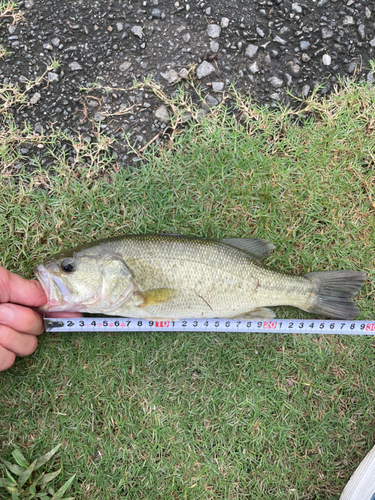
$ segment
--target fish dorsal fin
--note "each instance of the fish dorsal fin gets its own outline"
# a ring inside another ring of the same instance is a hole
[[[274,250],[275,246],[269,241],[265,239],[236,238],[226,238],[219,241],[221,242],[230,245],[245,251],[249,253],[257,259],[262,260],[270,254]]]

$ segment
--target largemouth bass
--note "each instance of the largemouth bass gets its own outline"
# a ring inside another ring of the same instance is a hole
[[[359,309],[350,297],[358,292],[366,279],[366,274],[358,271],[341,271],[313,272],[302,275],[288,274],[273,270],[259,262],[275,248],[268,240],[248,239],[231,239],[213,240],[188,236],[164,234],[147,235],[126,235],[97,241],[60,252],[36,268],[36,275],[43,287],[49,302],[41,308],[47,311],[76,311],[128,317],[156,319],[257,317],[270,318],[275,316],[268,306],[290,305],[320,316],[347,319],[354,319],[359,313]]]

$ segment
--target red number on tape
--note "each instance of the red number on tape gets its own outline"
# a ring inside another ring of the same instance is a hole
[[[265,321],[263,324],[263,328],[270,329],[276,329],[277,325],[277,322]]]

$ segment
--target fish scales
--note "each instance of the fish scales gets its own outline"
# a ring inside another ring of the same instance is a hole
[[[265,305],[275,305],[270,293],[274,288],[276,293],[274,300],[280,305],[280,290],[286,289],[286,274],[280,276],[276,273],[255,263],[254,259],[244,252],[228,245],[221,244],[215,241],[194,239],[183,237],[169,238],[156,235],[145,239],[135,239],[130,237],[126,240],[109,242],[106,250],[103,245],[102,250],[116,253],[123,256],[141,290],[148,290],[158,288],[170,288],[177,291],[173,301],[140,308],[136,296],[115,312],[120,315],[146,317],[157,316],[161,317],[178,315],[180,317],[227,317],[243,314]],[[285,300],[290,303],[290,295],[295,292],[300,298],[303,285],[307,288],[306,280],[298,280],[297,276],[292,276],[292,282],[288,285],[289,293]]]
[[[167,318],[172,319],[187,318],[272,317],[272,311],[263,309],[267,306],[290,305],[308,311],[340,317],[357,315],[359,310],[349,297],[358,291],[366,278],[365,274],[357,271],[339,271],[311,273],[302,276],[278,272],[264,265],[257,259],[265,256],[274,246],[265,240],[214,240],[178,235],[126,235],[79,246],[74,249],[62,251],[37,269],[37,275],[50,299],[44,310],[69,310],[145,318]]]

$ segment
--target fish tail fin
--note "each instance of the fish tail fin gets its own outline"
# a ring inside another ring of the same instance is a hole
[[[325,272],[314,272],[305,274],[304,277],[313,282],[315,286],[315,296],[308,310],[313,313],[339,319],[346,319],[351,320],[358,316],[360,312],[356,304],[351,300],[351,296],[357,294],[363,285],[366,279],[366,273],[358,271],[329,271]]]

